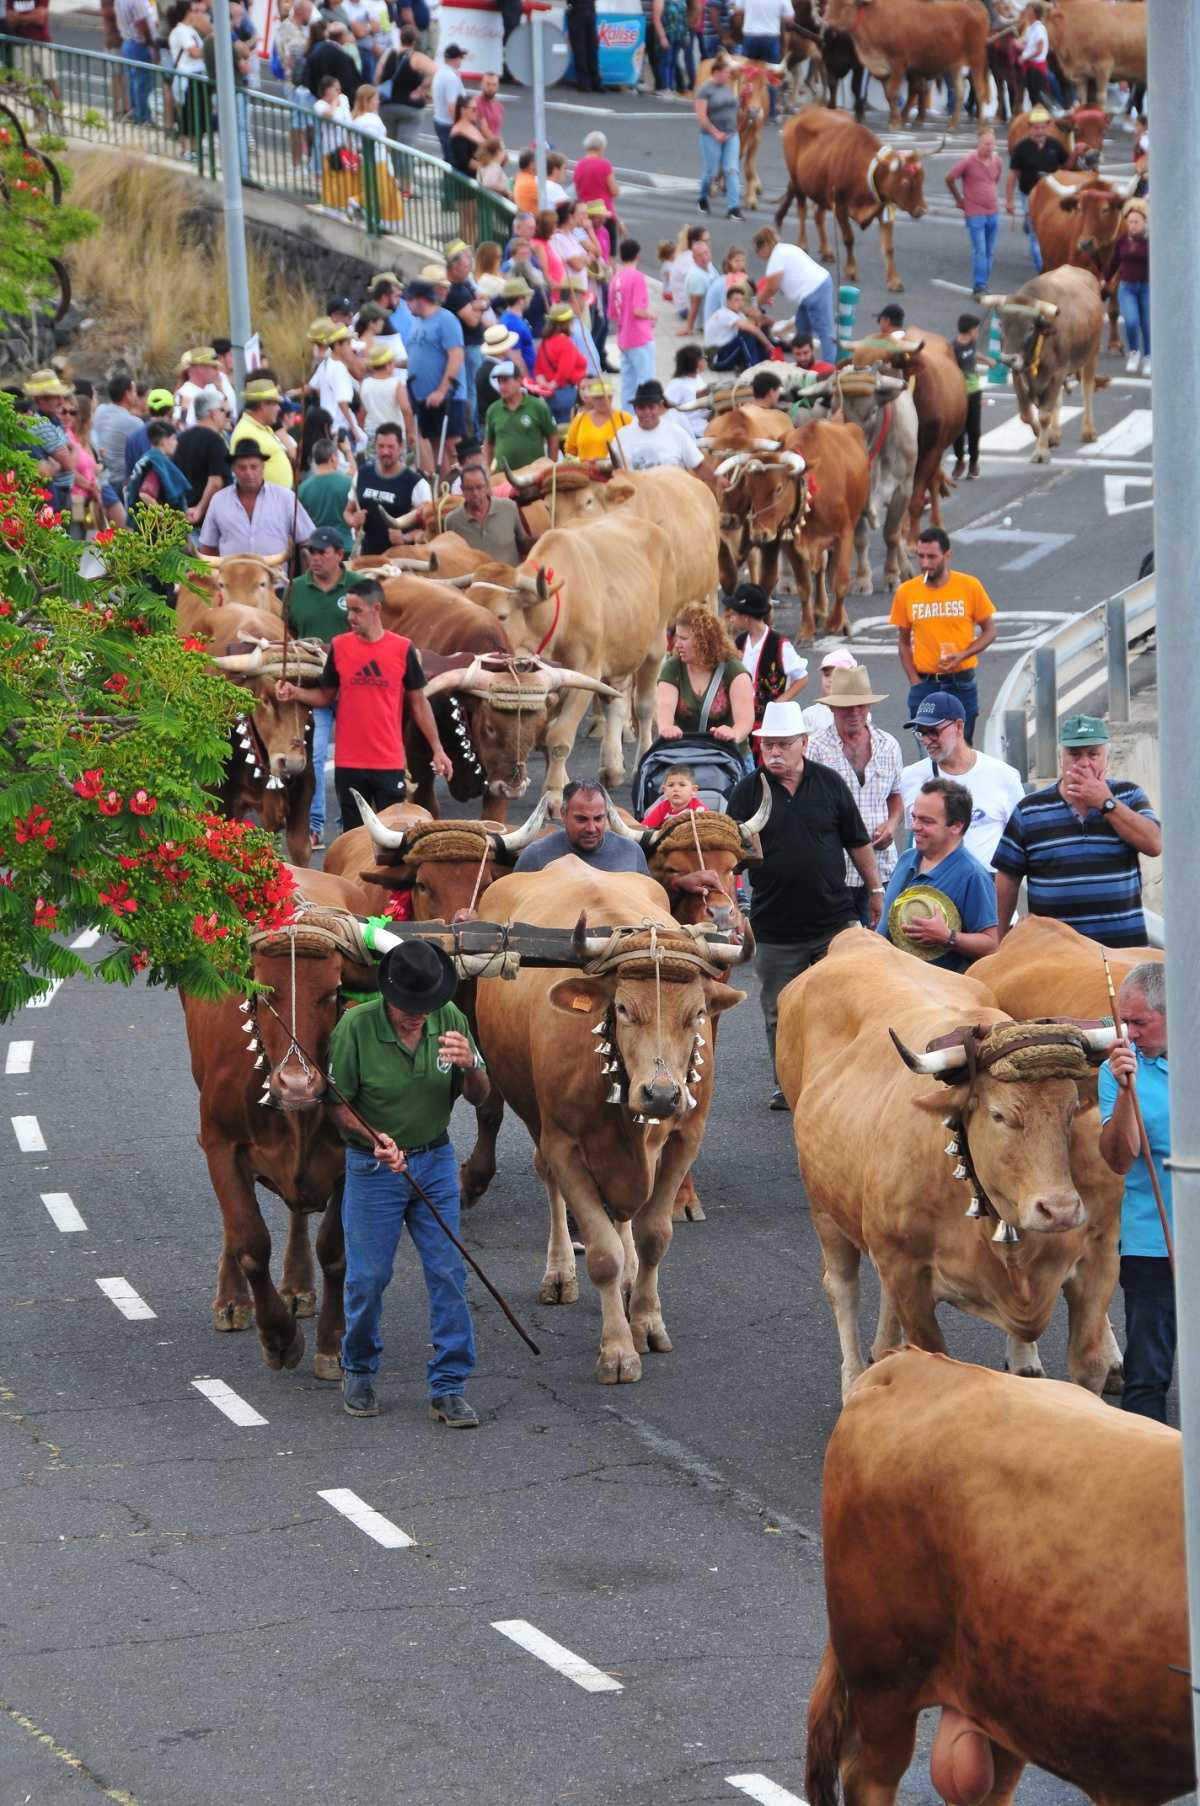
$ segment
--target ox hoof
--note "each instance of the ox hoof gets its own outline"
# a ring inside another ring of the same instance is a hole
[[[887,286],[888,291],[892,293],[897,293],[904,292],[904,284],[900,279],[896,278],[895,280],[888,281]]]
[[[462,1205],[467,1208],[472,1207],[486,1192],[493,1174],[478,1172],[472,1168],[468,1160],[460,1166],[460,1194]]]
[[[280,1295],[294,1318],[304,1318],[311,1317],[316,1314],[317,1300],[315,1290],[294,1292],[283,1290]]]
[[[1044,1369],[1040,1366],[1024,1365],[1016,1369],[1012,1368],[1006,1359],[1004,1366],[1004,1372],[1014,1373],[1016,1377],[1034,1379],[1046,1377]]]
[[[275,1370],[293,1370],[298,1366],[305,1352],[305,1340],[303,1331],[297,1328],[291,1344],[282,1353],[263,1344],[263,1357],[266,1365]]]
[[[1098,436],[1094,428],[1091,430],[1085,430],[1081,432],[1081,443],[1087,444],[1095,442]],[[1053,443],[1059,443],[1058,440]]]
[[[235,1332],[247,1330],[253,1323],[253,1307],[250,1303],[228,1302],[213,1304],[213,1329],[218,1332]]]
[[[850,594],[857,596],[869,596],[874,594],[873,578],[869,577],[863,578],[855,578],[851,585]]]
[[[661,1316],[647,1321],[631,1323],[631,1331],[635,1346],[639,1353],[653,1352],[658,1353],[672,1352],[672,1345]]]
[[[1046,451],[1035,450],[1031,457],[1030,461],[1036,464],[1048,464],[1050,461],[1050,454],[1048,450]]]
[[[1120,1363],[1110,1368],[1106,1375],[1102,1390],[1103,1396],[1114,1397],[1122,1395],[1124,1388],[1124,1378],[1123,1367]]]
[[[609,1385],[638,1382],[641,1378],[641,1362],[638,1353],[632,1349],[606,1350],[602,1348],[595,1370],[596,1378],[599,1383]]]
[[[574,1273],[566,1274],[554,1274],[548,1272],[544,1277],[538,1296],[538,1302],[544,1305],[553,1306],[573,1304],[578,1301],[579,1294],[577,1277]]]
[[[672,1214],[672,1221],[677,1222],[687,1221],[698,1222],[706,1221],[706,1214],[699,1198],[695,1197],[687,1200],[676,1200]]]
[[[342,1372],[339,1356],[335,1354],[326,1354],[318,1352],[314,1355],[313,1366],[313,1373],[318,1380],[332,1382],[341,1382]]]

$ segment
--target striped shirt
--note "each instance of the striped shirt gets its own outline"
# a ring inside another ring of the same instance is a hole
[[[1146,928],[1142,908],[1139,854],[1120,837],[1100,809],[1092,809],[1081,819],[1055,785],[1027,796],[1016,806],[992,858],[996,870],[1027,881],[1030,912],[1066,922],[1082,934],[1111,946],[1145,946]],[[1143,789],[1129,781],[1109,781],[1112,794],[1121,803],[1157,823],[1159,819]]]
[[[870,726],[871,754],[862,778],[846,756],[835,724],[811,736],[806,756],[838,773],[851,792],[868,833],[873,838],[887,820],[890,796],[899,792],[903,762],[898,741],[885,731]],[[881,882],[885,887],[897,863],[897,854],[893,843],[875,852]],[[865,882],[847,854],[845,861],[845,881],[850,888],[860,887]]]

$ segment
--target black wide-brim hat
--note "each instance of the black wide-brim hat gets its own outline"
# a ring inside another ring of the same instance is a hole
[[[386,1002],[403,1011],[428,1014],[438,1009],[453,997],[458,987],[458,979],[453,960],[440,949],[426,942],[403,942],[387,952],[379,966],[378,977],[380,990]]]

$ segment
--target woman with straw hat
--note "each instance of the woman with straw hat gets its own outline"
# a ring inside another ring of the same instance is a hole
[[[368,437],[368,450],[373,444],[376,433],[382,425],[402,420],[408,444],[416,445],[415,425],[404,377],[398,373],[395,355],[390,345],[380,344],[369,350],[366,361],[367,371],[359,386],[364,413],[364,424]]]
[[[482,350],[483,357],[476,381],[476,419],[483,421],[491,404],[500,397],[494,381],[496,366],[510,361],[522,376],[529,374],[523,360],[520,342],[516,334],[502,323],[485,328]]]
[[[575,317],[570,304],[560,303],[549,310],[535,363],[535,374],[548,401],[555,421],[561,425],[570,421],[575,408],[579,384],[588,372],[588,363],[570,334]]]
[[[580,391],[582,406],[572,419],[565,443],[566,456],[588,462],[608,462],[613,438],[621,428],[632,424],[632,415],[613,406],[614,384],[605,378],[597,377],[584,382]]]

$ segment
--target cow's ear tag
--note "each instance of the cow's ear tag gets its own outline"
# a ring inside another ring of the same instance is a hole
[[[594,999],[586,995],[576,994],[571,998],[571,1008],[576,1011],[583,1012],[589,1012],[594,1006]]]

